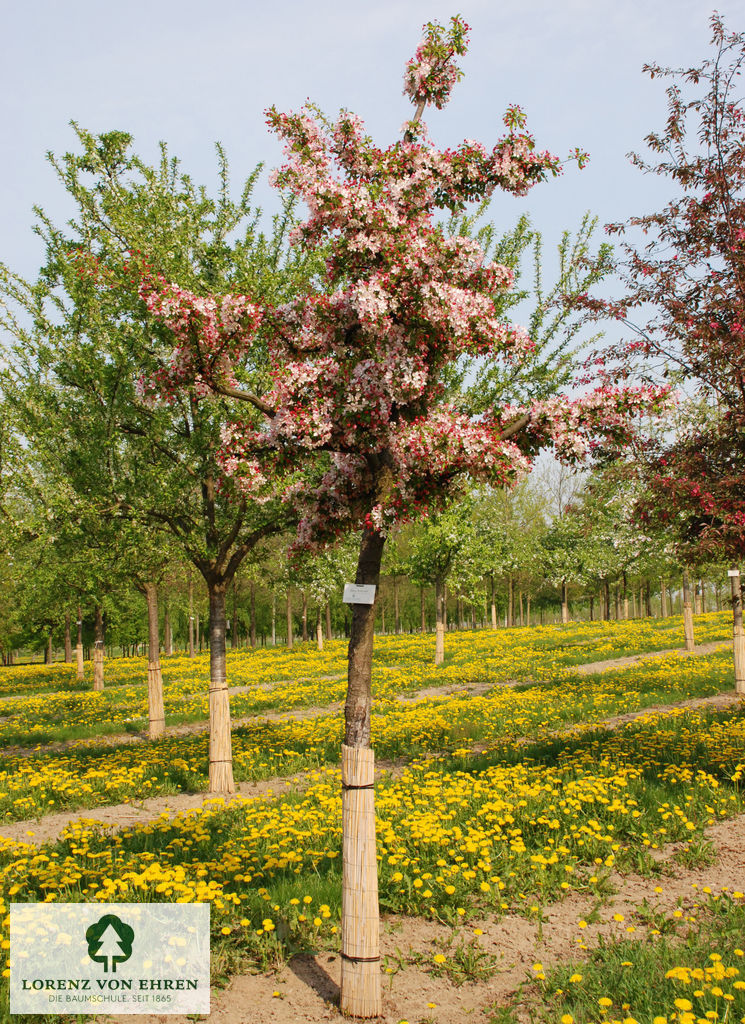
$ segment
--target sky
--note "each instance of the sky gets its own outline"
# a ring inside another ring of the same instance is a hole
[[[393,0],[363,3],[322,0],[313,4],[289,0],[272,4],[250,0],[133,0],[116,4],[106,0],[0,0],[4,27],[0,49],[0,92],[6,156],[0,165],[0,259],[22,275],[33,276],[42,259],[41,241],[32,233],[35,203],[59,224],[73,212],[46,157],[47,150],[60,154],[76,146],[70,120],[95,133],[116,129],[132,133],[136,153],[155,162],[162,139],[196,181],[214,190],[216,182],[215,140],[225,146],[236,190],[260,160],[273,167],[281,160],[280,147],[265,127],[263,110],[274,103],[280,110],[297,109],[308,97],[330,114],[344,107],[360,115],[378,144],[394,142],[412,108],[401,92],[404,65],[416,48],[424,21],[462,14],[471,26],[471,45],[462,65],[465,74],[445,111],[429,110],[425,117],[435,143],[449,147],[468,137],[492,145],[503,132],[501,116],[509,103],[522,105],[538,147],[565,157],[577,145],[591,154],[584,171],[570,163],[561,178],[537,186],[526,198],[498,196],[489,214],[502,230],[527,211],[550,251],[565,229],[576,229],[587,209],[603,224],[660,208],[670,196],[670,183],[632,168],[625,154],[644,150],[644,135],[665,125],[665,83],[641,74],[643,63],[690,67],[711,53],[710,6],[697,0],[465,0]],[[717,7],[729,30],[745,30],[745,0],[724,0]],[[269,212],[278,200],[264,178],[255,195]]]

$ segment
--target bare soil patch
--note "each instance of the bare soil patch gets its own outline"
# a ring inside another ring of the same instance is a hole
[[[595,898],[577,893],[544,909],[542,923],[515,915],[473,921],[460,930],[456,940],[472,941],[475,927],[482,929],[477,944],[498,961],[495,973],[488,980],[455,985],[446,977],[435,978],[424,966],[405,963],[418,955],[428,962],[454,938],[450,926],[415,918],[391,917],[383,919],[382,950],[388,964],[405,965],[383,978],[383,1014],[379,1024],[397,1024],[402,1020],[418,1022],[428,1018],[440,1024],[462,1024],[464,1020],[486,1024],[495,1005],[504,1005],[517,991],[522,982],[534,975],[533,964],[540,963],[547,967],[568,960],[581,961],[602,938],[645,938],[649,929],[633,917],[644,898],[653,907],[668,914],[680,906],[684,913],[693,906],[705,886],[715,892],[743,887],[742,865],[745,854],[745,815],[712,825],[705,833],[717,849],[717,861],[707,868],[691,869],[668,865],[678,847],[672,844],[656,854],[663,867],[661,875],[650,877],[614,874],[610,879],[618,891],[597,910]],[[225,990],[213,990],[209,1024],[297,1024],[344,1023],[337,1006],[341,964],[336,953],[296,956],[277,973],[237,975]],[[188,1023],[186,1017],[148,1015],[138,1018],[145,1024]],[[105,1019],[126,1024],[129,1018],[116,1016]],[[579,922],[591,916],[594,922],[580,929]]]

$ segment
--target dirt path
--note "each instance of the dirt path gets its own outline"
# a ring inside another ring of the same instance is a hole
[[[578,893],[544,909],[541,923],[516,915],[474,921],[454,934],[449,926],[416,918],[385,917],[381,937],[382,951],[394,973],[383,979],[383,1015],[378,1024],[397,1024],[401,1021],[435,1021],[439,1024],[486,1024],[495,1005],[504,1005],[515,996],[521,983],[534,975],[533,964],[540,963],[546,968],[563,961],[581,961],[602,939],[645,939],[650,930],[635,914],[643,899],[656,910],[668,915],[680,907],[684,916],[694,907],[704,886],[714,891],[743,889],[742,863],[745,852],[745,815],[712,826],[705,831],[718,853],[713,866],[687,870],[672,860],[677,847],[672,845],[659,852],[662,874],[651,877],[614,874],[611,879],[617,891],[598,908],[596,899]],[[213,990],[209,1024],[245,1024],[247,1007],[251,1006],[251,1024],[344,1024],[337,1007],[340,966],[338,953],[296,956],[277,973],[236,976],[225,990]],[[473,940],[496,960],[496,970],[490,978],[456,987],[446,976],[437,978],[426,970],[436,952]],[[165,1017],[150,1014],[139,1018],[142,1024],[163,1024]],[[188,1017],[167,1017],[174,1024],[187,1024]],[[517,1011],[527,1022],[530,1013],[522,1004]],[[128,1018],[116,1016],[104,1019],[127,1024]],[[591,919],[586,928],[579,928],[579,921]],[[613,915],[622,915],[623,921],[614,921]],[[483,932],[476,940],[473,928]]]
[[[693,651],[688,651],[684,648],[667,649],[643,653],[631,656],[591,663],[584,663],[570,667],[580,674],[588,674],[602,672],[608,669],[634,665],[646,660],[664,657],[673,654],[686,657],[705,655],[732,645],[732,641],[717,641],[697,646]]]

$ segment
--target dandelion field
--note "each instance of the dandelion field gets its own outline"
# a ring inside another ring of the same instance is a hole
[[[438,929],[439,943],[427,950],[389,949],[384,967],[390,979],[389,1019],[399,1024],[397,997],[412,971],[452,991],[481,993],[473,1021],[664,1022],[739,1021],[745,1018],[744,872],[721,891],[700,889],[697,905],[651,911],[645,896],[620,932],[583,941],[629,878],[647,880],[649,895],[687,868],[705,870],[717,853],[707,836],[744,812],[741,785],[745,762],[745,701],[679,707],[681,702],[727,695],[733,688],[731,649],[687,658],[675,653],[582,675],[576,666],[679,645],[680,619],[451,634],[446,665],[431,666],[431,637],[381,637],[376,652],[373,740],[380,771],[376,787],[380,904],[391,935],[402,920]],[[120,735],[127,721],[142,728],[142,661],[110,662],[104,694],[77,692],[64,680],[58,693],[44,690],[60,666],[2,672],[0,712],[0,814],[7,825],[78,807],[91,810],[44,844],[0,838],[2,912],[12,900],[211,902],[214,980],[249,971],[275,971],[293,955],[338,950],[341,841],[339,758],[344,651],[340,641],[318,650],[237,652],[229,661],[234,718],[255,716],[234,727],[235,776],[240,780],[284,779],[279,795],[205,800],[201,807],[158,814],[145,824],[109,830],[95,824],[95,808],[166,795],[204,791],[208,740],[202,727],[206,670],[201,659],[164,658],[165,688],[172,721],[192,721],[194,727],[154,742]],[[484,936],[514,921],[532,930],[531,969],[512,995],[489,998],[502,968]],[[573,955],[551,964],[541,949],[561,908],[572,908]],[[53,729],[73,716],[99,732],[48,746],[34,730],[65,739]],[[726,639],[727,616],[714,614],[697,618],[698,642]],[[446,1019],[424,1004],[416,1021]],[[25,734],[34,751],[12,749]]]

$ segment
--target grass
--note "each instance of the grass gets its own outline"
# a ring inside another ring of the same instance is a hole
[[[659,934],[651,934],[639,940],[604,941],[584,959],[562,964],[547,972],[545,981],[526,990],[534,1024],[563,1021],[569,1016],[577,1024],[608,1024],[615,1020],[634,1020],[642,1024],[662,1024],[662,1020],[690,1024],[700,1021],[740,1021],[745,1011],[745,909],[742,902],[723,892],[696,902],[684,919],[663,915],[666,926],[663,932],[657,919]]]

